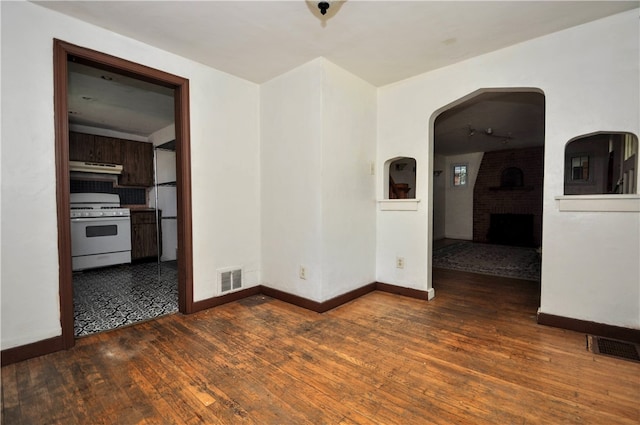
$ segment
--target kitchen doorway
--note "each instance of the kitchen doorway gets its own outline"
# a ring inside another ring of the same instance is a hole
[[[189,129],[189,81],[178,76],[58,40],[54,40],[54,106],[55,110],[57,201],[59,262],[60,266],[59,278],[62,337],[65,349],[71,348],[75,344],[74,325],[74,296],[72,266],[72,251],[70,223],[70,181],[69,122],[68,118],[70,111],[68,99],[68,59],[73,58],[75,62],[95,68],[144,81],[171,89],[174,93],[175,153],[175,184],[177,198],[174,217],[177,230],[177,264],[175,268],[178,284],[178,310],[183,313],[190,313],[193,309],[193,273],[191,215],[190,148]]]

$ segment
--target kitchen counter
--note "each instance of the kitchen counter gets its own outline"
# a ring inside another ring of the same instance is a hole
[[[154,212],[157,211],[153,208],[148,207],[144,206],[134,205],[125,205],[123,207],[125,208],[129,208],[132,213],[139,212]]]

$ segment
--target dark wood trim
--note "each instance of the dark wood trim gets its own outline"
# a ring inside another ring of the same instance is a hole
[[[318,313],[323,313],[326,311],[333,310],[333,309],[356,299],[360,297],[376,290],[376,283],[370,283],[366,285],[343,294],[326,301],[319,303],[319,308]]]
[[[635,329],[616,326],[555,315],[539,312],[537,316],[537,324],[544,325],[599,336],[625,341],[640,343],[640,329]]]
[[[324,302],[320,303],[320,312],[325,312],[340,306],[376,290],[376,283],[369,283],[369,284],[333,298]]]
[[[319,302],[295,295],[276,289],[265,286],[261,286],[262,295],[263,294],[271,297],[318,313],[322,313],[337,307],[348,302],[358,298],[376,289],[376,283],[372,283],[323,302]]]
[[[261,293],[265,295],[296,306],[307,309],[312,311],[319,312],[319,307],[320,303],[295,295],[276,289],[265,286],[261,286]]]
[[[177,86],[174,93],[176,117],[175,118],[176,148],[177,206],[178,204],[177,219],[178,245],[178,276],[180,283],[178,297],[180,311],[186,314],[195,313],[193,297],[193,285],[192,216],[191,169],[190,140],[190,114],[189,81],[185,79],[181,85]]]
[[[16,347],[2,350],[1,355],[1,366],[4,366],[40,356],[63,350],[66,348],[64,340],[62,336],[55,337]]]
[[[262,293],[260,285],[246,289],[217,297],[210,298],[203,300],[194,302],[192,308],[192,313],[195,313],[204,310],[212,308],[218,306],[231,302],[240,300],[254,295],[258,295]]]
[[[58,228],[59,284],[62,337],[64,350],[73,347],[75,340],[73,330],[73,291],[71,261],[71,247],[69,205],[69,159],[67,85],[67,60],[71,57],[75,60],[91,66],[145,80],[152,83],[174,88],[176,145],[176,160],[178,204],[178,276],[179,310],[187,314],[193,312],[193,289],[192,216],[191,191],[189,81],[181,77],[106,54],[58,40],[54,38],[54,103],[55,125],[55,146]]]
[[[376,290],[390,293],[412,298],[424,300],[429,300],[429,295],[427,291],[423,291],[411,288],[409,288],[388,284],[386,283],[376,282]]]
[[[67,91],[67,53],[64,47],[58,40],[54,40],[54,114],[55,136],[56,187],[58,238],[59,278],[60,313],[62,349],[68,349],[74,346],[75,341],[74,334],[74,317],[71,254],[70,217],[69,206],[70,202],[69,191],[70,184],[69,169],[69,143]],[[41,343],[37,342],[29,346]]]

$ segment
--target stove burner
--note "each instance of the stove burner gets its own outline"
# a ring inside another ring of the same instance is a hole
[[[124,208],[120,206],[120,200],[119,195],[115,194],[93,193],[72,193],[70,199],[71,219],[84,219],[91,218],[95,220],[116,217],[130,217],[130,212],[129,208]]]

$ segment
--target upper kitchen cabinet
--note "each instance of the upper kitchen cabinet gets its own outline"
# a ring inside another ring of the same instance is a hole
[[[74,161],[81,161],[123,165],[123,170],[119,178],[119,185],[125,186],[149,187],[154,186],[153,147],[151,143],[140,142],[110,137],[80,133],[69,132],[69,160]]]
[[[71,161],[84,161],[113,164],[120,164],[121,160],[121,146],[123,141],[116,138],[104,137],[81,133],[70,132],[69,137],[69,156]]]
[[[119,185],[149,187],[154,185],[153,158],[153,145],[150,143],[141,142],[127,141],[121,145],[121,163],[123,166],[123,171],[119,180]]]
[[[82,133],[70,132],[69,135],[69,159],[72,161],[95,161],[94,157],[95,155],[95,137],[97,136]]]
[[[116,138],[104,137],[96,136],[95,148],[96,158],[96,162],[115,164],[121,164],[122,149],[123,141]]]

